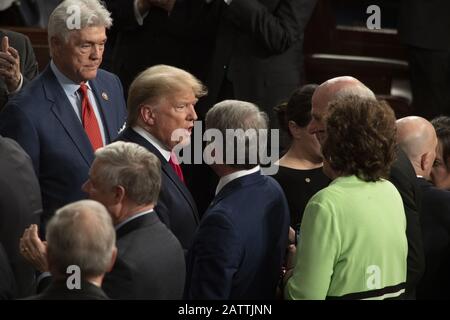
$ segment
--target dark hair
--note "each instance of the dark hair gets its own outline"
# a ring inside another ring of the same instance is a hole
[[[387,177],[394,155],[396,135],[395,115],[391,107],[384,101],[379,101],[353,96],[349,96],[334,101],[330,103],[326,117],[326,137],[322,149],[324,155],[333,169],[344,174],[355,175],[364,181],[376,181],[383,177]]]
[[[274,108],[274,109],[277,114],[280,128],[286,131],[291,136],[288,125],[289,121],[293,121],[300,127],[306,127],[311,120],[311,102],[312,96],[314,92],[318,85],[314,84],[307,84],[295,90],[290,97],[289,101],[279,105]]]
[[[442,154],[444,163],[447,168],[449,168],[450,148],[450,117],[446,116],[440,116],[433,119],[431,122],[435,129],[437,137],[442,147]]]

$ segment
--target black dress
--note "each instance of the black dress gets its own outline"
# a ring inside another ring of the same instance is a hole
[[[273,177],[276,179],[283,189],[287,199],[290,211],[291,219],[291,226],[296,230],[301,222],[304,210],[309,200],[315,193],[329,185],[331,180],[324,174],[321,167],[308,170],[302,170],[279,166],[279,170]]]

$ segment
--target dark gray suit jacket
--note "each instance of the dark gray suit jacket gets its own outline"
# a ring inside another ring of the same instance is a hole
[[[39,224],[42,208],[40,188],[30,158],[20,146],[13,140],[6,138],[0,136],[0,242],[3,246],[8,257],[14,276],[17,287],[17,292],[15,292],[15,297],[25,297],[34,293],[34,270],[21,256],[19,250],[19,241],[22,234],[26,227],[33,223]]]
[[[168,299],[182,299],[185,277],[185,264],[184,255],[181,245],[175,237],[159,219],[155,211],[131,220],[117,230],[117,241],[118,255],[113,270],[105,276],[102,288],[111,299],[149,299],[153,300]]]

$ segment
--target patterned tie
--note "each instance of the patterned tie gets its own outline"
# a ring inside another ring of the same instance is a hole
[[[101,147],[103,147],[103,143],[101,134],[98,122],[96,118],[94,110],[89,100],[87,91],[88,89],[86,83],[81,83],[79,91],[80,91],[82,100],[82,123],[88,137],[94,150],[94,151]]]
[[[169,163],[179,178],[184,184],[184,181],[185,183],[183,174],[180,164],[179,166],[178,160],[175,155],[174,153],[171,153],[169,160]]]

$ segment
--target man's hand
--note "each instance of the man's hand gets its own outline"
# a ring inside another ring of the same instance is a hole
[[[38,226],[34,224],[28,228],[24,231],[23,235],[20,240],[20,250],[23,257],[38,270],[42,272],[46,272],[49,271],[47,260],[47,243],[42,241],[41,240],[38,235]]]
[[[9,92],[14,92],[18,87],[20,83],[21,78],[20,63],[20,58],[17,50],[9,46],[9,40],[7,36],[4,36],[1,42],[0,61],[0,75],[4,80],[6,85]]]

